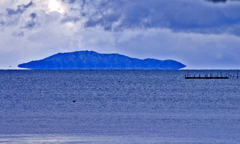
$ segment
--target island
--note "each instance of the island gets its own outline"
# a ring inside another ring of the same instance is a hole
[[[130,57],[114,53],[115,54],[102,54],[92,51],[75,51],[77,52],[59,53],[58,53],[49,57],[45,58],[41,60],[32,61],[18,65],[19,68],[36,69],[146,69],[167,70],[177,70],[186,67],[185,65],[179,62],[172,60],[161,60],[153,59],[147,58],[149,59],[144,59],[130,58]]]

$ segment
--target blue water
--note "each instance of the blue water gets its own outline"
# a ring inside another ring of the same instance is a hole
[[[0,70],[0,143],[240,143],[240,79],[236,78],[237,71],[188,71],[184,70],[178,71],[141,70],[40,70]],[[187,73],[190,75],[203,75],[207,74],[218,75],[229,75],[230,79],[191,80],[183,78]]]

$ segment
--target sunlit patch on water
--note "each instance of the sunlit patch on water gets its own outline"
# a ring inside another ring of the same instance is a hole
[[[130,144],[136,143],[134,144],[164,144],[168,143],[175,144],[197,144],[195,143],[202,144],[217,144],[227,143],[230,144],[237,144],[237,142],[232,141],[228,140],[228,141],[217,139],[204,139],[200,140],[187,138],[175,138],[171,137],[151,136],[99,136],[93,136],[71,135],[49,134],[48,135],[40,134],[32,134],[28,135],[26,134],[24,135],[0,135],[0,143],[22,144],[34,144],[56,143],[60,144],[62,143],[81,144]]]

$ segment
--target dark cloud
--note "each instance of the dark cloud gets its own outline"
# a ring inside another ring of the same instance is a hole
[[[77,4],[81,5],[81,10],[83,10],[86,2],[86,0],[62,0],[62,2],[66,2],[70,4]],[[92,3],[93,2],[94,4],[94,1],[89,1]]]
[[[86,26],[89,27],[93,27],[97,25],[99,25],[103,26],[105,30],[111,30],[112,28],[113,23],[119,20],[119,19],[121,15],[116,13],[117,14],[106,15],[100,19],[99,20],[95,20],[91,19],[87,22],[86,21]]]
[[[79,17],[83,16],[81,17],[85,17],[85,15],[86,15],[83,11],[86,1],[87,0],[77,0],[79,1],[73,0],[62,0],[63,2],[67,1],[69,4],[73,4],[74,3],[80,5],[81,7],[80,9],[72,8],[69,9],[71,10],[70,13],[73,12],[73,13],[76,12],[80,14],[77,16],[69,16],[69,13],[65,14],[64,18],[61,20],[61,23],[71,22],[75,22],[74,23],[80,20],[81,18]]]
[[[207,1],[215,3],[224,3],[228,1],[240,1],[240,0],[204,0]]]
[[[68,0],[69,3],[73,3],[77,0]]]
[[[86,15],[89,19],[89,21],[84,25],[87,27],[93,27],[99,25],[104,27],[106,31],[107,30],[111,30],[112,28],[113,23],[119,21],[121,17],[125,15],[127,11],[126,8],[128,4],[128,2],[119,0],[116,1],[112,0],[109,0],[102,2],[97,5],[94,5],[96,12],[92,14],[89,17],[88,13],[83,14]],[[111,13],[107,13],[109,10],[114,12]],[[101,16],[101,18],[95,18],[98,17]],[[131,4],[130,2],[129,4]]]
[[[31,21],[28,21],[24,27],[21,28],[32,29],[36,26],[35,18],[36,20],[37,14],[35,13],[31,13],[30,16],[32,19]]]
[[[8,15],[12,15],[19,14],[23,13],[27,8],[33,5],[33,4],[32,0],[29,4],[25,5],[23,5],[23,4],[18,6],[17,10],[9,9],[6,10]]]
[[[90,27],[101,26],[105,28],[105,30],[123,30],[127,28],[168,28],[174,31],[192,32],[203,33],[222,33],[231,31],[233,26],[240,24],[240,15],[235,15],[240,12],[239,5],[233,5],[230,7],[210,7],[197,1],[187,0],[177,0],[179,1],[171,0],[166,1],[160,0],[153,0],[149,1],[141,0],[133,0],[129,1],[121,0],[106,0],[94,6],[95,13],[90,15],[86,14],[89,20],[85,24],[86,27]]]
[[[35,19],[37,16],[37,14],[35,13],[33,13],[29,16],[33,19]]]
[[[226,2],[228,0],[205,0],[208,1],[216,3],[222,2]]]
[[[73,17],[67,16],[60,22],[63,23],[70,22],[74,22],[74,23],[80,20],[80,18],[78,17]]]
[[[86,2],[86,0],[62,0],[62,2],[66,2],[70,4],[72,4],[76,3],[81,5],[81,9],[83,9]]]
[[[69,2],[67,3],[72,4],[77,0],[62,0],[62,2]]]
[[[24,28],[29,29],[33,29],[35,27],[36,23],[34,21],[31,21],[27,22],[27,23]]]

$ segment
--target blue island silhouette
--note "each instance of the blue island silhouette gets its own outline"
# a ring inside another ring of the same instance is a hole
[[[152,59],[148,58],[143,60],[135,58],[130,58],[130,57],[118,54],[102,54],[92,51],[78,51],[74,52],[64,53],[59,53],[46,58],[41,60],[31,61],[27,63],[20,64],[17,66],[21,68],[34,69],[150,69],[171,70],[177,70],[186,67],[185,65],[179,62],[172,60],[162,60]]]

